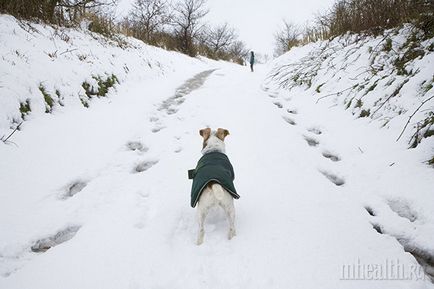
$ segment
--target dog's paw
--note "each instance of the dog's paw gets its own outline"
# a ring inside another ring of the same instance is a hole
[[[236,233],[235,229],[230,229],[228,235],[228,240],[231,240],[235,235],[236,237]]]
[[[200,231],[196,242],[196,246],[197,244],[198,246],[202,244],[204,240],[204,231]]]

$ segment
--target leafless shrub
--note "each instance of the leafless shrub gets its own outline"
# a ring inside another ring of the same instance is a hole
[[[195,41],[197,41],[200,34],[203,30],[204,26],[202,22],[203,17],[207,15],[209,11],[205,6],[207,0],[182,0],[181,2],[177,2],[174,8],[173,25],[174,30],[174,34],[178,42],[178,49],[183,52],[191,56],[195,56],[197,51],[196,52]]]
[[[323,40],[350,32],[358,33],[363,32],[377,35],[381,33],[386,29],[396,27],[405,23],[412,23],[423,31],[427,37],[434,37],[434,2],[430,0],[337,0],[329,11],[316,17],[314,25],[306,27],[303,34],[303,42],[309,42],[319,40]]]
[[[116,0],[12,0],[0,0],[0,11],[2,12],[11,14],[20,18],[29,19],[38,19],[48,23],[63,25],[69,25],[76,24],[89,10],[99,8],[105,6],[113,6],[116,2]]]
[[[209,28],[205,34],[205,42],[211,51],[211,56],[216,58],[220,58],[224,57],[224,55],[228,53],[230,47],[236,39],[237,37],[233,28],[231,28],[226,22],[224,24]]]
[[[164,28],[170,23],[172,17],[168,2],[165,0],[135,0],[130,17],[124,20],[126,25],[129,26],[132,36],[142,40],[149,44],[156,44],[160,37],[160,33],[164,32]]]
[[[275,41],[275,49],[274,53],[276,57],[288,51],[293,47],[299,45],[301,32],[299,27],[292,23],[285,20],[283,20],[283,27],[279,31],[275,33],[274,37]]]
[[[244,59],[246,59],[249,51],[246,47],[244,43],[242,41],[236,40],[238,41],[233,42],[229,49],[229,53],[231,57],[231,60],[239,64],[244,65]]]

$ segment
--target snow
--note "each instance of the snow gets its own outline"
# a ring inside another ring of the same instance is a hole
[[[365,118],[357,119],[340,106],[331,107],[326,101],[317,104],[310,91],[298,86],[288,91],[263,82],[269,71],[269,66],[258,66],[253,74],[247,67],[201,59],[193,59],[140,44],[137,48],[125,50],[111,46],[99,47],[86,32],[68,31],[77,47],[89,45],[101,64],[84,67],[77,58],[67,63],[70,70],[49,62],[38,68],[42,48],[33,48],[33,39],[20,41],[20,50],[26,51],[30,62],[17,65],[28,74],[21,75],[13,69],[2,87],[36,91],[40,76],[29,72],[40,70],[47,74],[48,88],[64,82],[63,89],[71,91],[71,102],[49,114],[44,113],[42,102],[39,110],[32,111],[22,128],[11,139],[17,146],[0,144],[0,288],[191,288],[434,288],[427,276],[412,276],[411,280],[342,280],[344,266],[351,264],[383,264],[388,261],[399,262],[405,269],[418,268],[418,261],[407,251],[417,249],[425,256],[434,253],[434,205],[432,169],[421,163],[418,153],[395,141],[393,129],[380,129]],[[227,128],[231,133],[226,139],[226,150],[235,170],[235,186],[242,197],[235,201],[237,236],[229,242],[226,238],[227,224],[222,212],[218,211],[207,218],[204,244],[196,247],[197,226],[195,211],[189,207],[191,181],[187,177],[187,170],[193,168],[201,155],[202,141],[198,131],[206,126]],[[98,73],[119,73],[120,83],[105,97],[92,100],[88,109],[77,99],[83,79],[92,75],[91,69],[100,69]],[[7,117],[15,115],[20,95],[6,96],[2,89],[0,97],[15,105],[1,106],[2,128],[7,133]],[[2,38],[16,36],[3,34],[7,28],[24,34],[11,17],[1,16]],[[38,42],[50,41],[46,34],[51,28],[38,26]],[[122,74],[120,66],[126,60],[135,72]],[[143,50],[151,64],[158,61],[164,69],[140,61]],[[308,46],[295,52],[292,57],[301,57],[313,46]],[[37,249],[54,243],[60,243],[46,251]],[[35,103],[43,97],[35,93],[30,96]],[[315,140],[316,146],[308,145],[306,138]],[[45,72],[51,64],[56,73]],[[329,179],[344,181],[337,186]],[[381,235],[373,227],[381,227]]]

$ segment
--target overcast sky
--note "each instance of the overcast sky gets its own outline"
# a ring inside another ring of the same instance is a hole
[[[308,21],[312,20],[317,12],[322,12],[329,8],[335,1],[333,0],[208,0],[207,5],[210,11],[205,20],[211,24],[227,22],[236,29],[241,40],[245,42],[249,49],[262,53],[266,53],[272,56],[273,48],[273,35],[280,26],[283,19],[302,25]],[[134,0],[119,0],[119,13],[125,14]]]

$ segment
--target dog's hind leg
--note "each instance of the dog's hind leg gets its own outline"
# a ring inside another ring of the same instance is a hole
[[[234,204],[232,196],[230,200],[225,204],[223,209],[224,209],[228,219],[229,224],[228,239],[229,240],[230,240],[236,235],[235,222],[235,211]]]
[[[201,245],[203,243],[204,237],[204,232],[205,234],[204,228],[204,224],[206,216],[206,212],[201,210],[198,213],[199,230],[198,235],[197,241],[196,243],[197,245]]]
[[[199,245],[203,244],[205,230],[204,232],[204,226],[206,217],[210,208],[210,199],[209,201],[210,196],[210,192],[208,191],[204,191],[198,203],[197,212],[197,213],[199,228],[198,236],[196,244]]]

